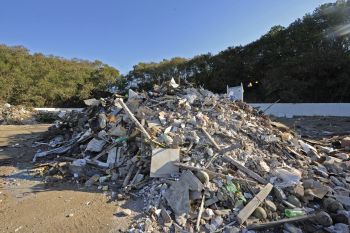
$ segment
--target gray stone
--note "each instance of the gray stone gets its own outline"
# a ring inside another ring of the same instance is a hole
[[[304,195],[304,187],[300,184],[297,185],[293,187],[293,194],[299,198],[303,197]]]
[[[350,225],[350,211],[343,210],[339,210],[335,216],[333,218],[334,222],[337,223],[342,223]]]
[[[219,210],[214,210],[214,213],[219,216],[228,216],[231,212],[231,210],[229,209],[223,209]]]
[[[329,232],[334,233],[349,233],[349,225],[341,223],[338,223],[333,226],[328,227],[327,230],[329,230]]]
[[[217,196],[220,202],[221,201],[226,201],[227,200],[227,196],[225,196],[225,194],[221,191],[220,190],[217,192]]]
[[[336,185],[342,187],[344,187],[344,184],[340,181],[334,176],[330,176],[331,181]]]
[[[339,210],[343,210],[344,209],[342,204],[338,201],[332,198],[326,198],[323,200],[323,204],[324,208],[330,212],[335,213]]]
[[[340,159],[344,160],[348,160],[349,159],[349,155],[345,153],[336,153],[334,156]]]
[[[169,205],[176,215],[180,215],[184,213],[188,213],[189,211],[189,184],[184,181],[180,179],[178,182],[176,182],[167,189],[164,195]]]
[[[286,196],[282,189],[277,187],[274,187],[273,191],[275,196],[279,202],[280,201],[281,201],[286,199]]]
[[[132,213],[131,210],[127,209],[122,209],[124,210],[120,211],[120,214],[126,216],[132,215],[130,214]]]
[[[215,195],[214,197],[205,201],[205,207],[207,207],[219,201],[219,200]]]
[[[180,179],[181,180],[187,183],[190,190],[195,191],[201,191],[203,188],[203,184],[201,182],[191,171],[187,170],[183,172]]]
[[[288,202],[295,206],[300,208],[302,206],[300,200],[296,197],[294,195],[290,195],[289,197],[288,195]]]
[[[204,171],[197,171],[195,174],[198,179],[204,184],[207,184],[209,181],[209,177],[208,173],[207,173]]]
[[[100,103],[100,101],[94,98],[90,99],[88,99],[84,100],[85,105],[90,106],[98,106]]]
[[[317,214],[317,218],[315,220],[317,223],[325,227],[327,227],[333,225],[333,221],[330,215],[327,213],[323,211],[322,211]]]
[[[277,208],[275,204],[271,201],[269,200],[265,200],[265,204],[267,208],[268,209],[272,211],[272,212],[276,212]]]
[[[265,210],[266,209],[264,209],[261,207],[257,207],[255,211],[253,212],[253,216],[254,216],[259,219],[265,219],[267,218],[267,214]]]
[[[299,228],[294,225],[289,223],[285,223],[284,226],[284,230],[288,231],[290,233],[303,233],[303,231]]]

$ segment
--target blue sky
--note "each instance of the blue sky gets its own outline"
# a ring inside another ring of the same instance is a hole
[[[28,48],[32,52],[41,52],[47,55],[51,54],[68,58],[79,58],[93,60],[97,59],[115,67],[124,74],[139,62],[159,61],[163,59],[177,56],[189,58],[193,56],[210,52],[214,54],[230,46],[243,45],[256,40],[273,26],[278,24],[286,26],[295,20],[312,11],[321,4],[336,1],[332,0],[206,0],[104,0],[96,1],[86,0],[2,0],[0,11],[0,43],[8,45],[22,45]]]

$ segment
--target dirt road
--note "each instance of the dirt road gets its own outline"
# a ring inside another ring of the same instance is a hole
[[[33,155],[37,149],[32,147],[32,143],[40,138],[42,132],[46,131],[49,125],[26,125],[24,126],[0,126],[0,232],[61,232],[121,232],[126,231],[133,218],[138,216],[143,207],[140,201],[132,200],[127,202],[123,201],[114,201],[110,202],[108,197],[98,190],[87,190],[81,185],[74,183],[69,184],[65,183],[48,183],[43,182],[43,178],[34,176],[29,172],[32,165],[31,160]],[[125,208],[131,210],[131,216],[121,216],[116,214]]]

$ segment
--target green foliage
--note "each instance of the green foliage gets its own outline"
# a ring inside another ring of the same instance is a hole
[[[172,78],[176,80],[187,81],[204,87],[215,92],[226,92],[226,85],[235,86],[243,82],[245,89],[245,100],[249,102],[273,102],[279,99],[283,102],[350,102],[350,1],[338,1],[334,3],[325,4],[316,9],[312,14],[305,15],[302,19],[298,19],[287,27],[275,26],[259,39],[245,46],[230,47],[216,55],[209,54],[197,56],[189,60],[177,58],[156,63],[141,63],[137,65],[125,77],[128,81],[137,80],[143,81],[139,88],[150,88],[154,84]],[[254,85],[248,87],[249,82]]]
[[[81,105],[83,99],[92,97],[92,92],[98,90],[103,91],[111,85],[115,83],[116,78],[119,74],[119,71],[99,61],[91,62],[77,59],[69,60],[58,57],[50,56],[46,56],[36,53],[31,55],[25,47],[9,47],[4,45],[0,45],[0,100],[16,105],[20,104],[38,107],[61,106],[67,106],[72,107]]]

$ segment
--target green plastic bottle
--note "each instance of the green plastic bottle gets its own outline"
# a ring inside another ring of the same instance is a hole
[[[299,209],[285,209],[284,214],[285,212],[285,215],[289,218],[301,216],[304,216],[305,214],[305,212],[303,210]]]

